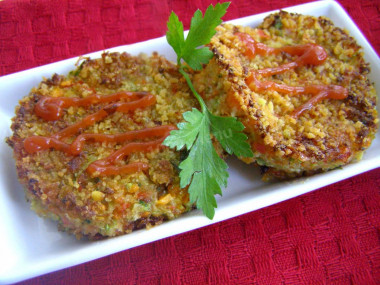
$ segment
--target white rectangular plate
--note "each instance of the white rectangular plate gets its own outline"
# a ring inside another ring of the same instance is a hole
[[[309,178],[270,184],[261,182],[258,170],[233,159],[229,159],[230,171],[229,188],[224,190],[224,196],[219,198],[215,217],[211,222],[199,211],[194,211],[179,218],[148,230],[140,230],[131,234],[106,240],[93,242],[76,240],[73,236],[58,232],[54,222],[40,218],[29,209],[29,205],[25,202],[23,190],[18,181],[11,150],[5,143],[0,143],[0,194],[0,283],[8,283],[22,280],[99,258],[114,253],[221,221],[309,192],[313,190],[380,166],[380,141],[379,134],[360,162],[346,166],[341,170],[336,170]],[[43,76],[50,77],[54,73],[64,74],[73,69],[78,58],[74,58],[9,75],[0,78],[0,129],[2,142],[11,134],[10,125],[18,100],[29,93],[30,89],[41,81]],[[370,45],[343,9],[334,1],[321,1],[288,8],[283,10],[309,15],[329,17],[336,25],[347,29],[364,49],[366,60],[371,63],[372,72],[371,79],[373,81],[380,76],[380,60]],[[141,43],[113,48],[108,51],[126,51],[132,54],[158,52],[175,61],[175,56],[164,37]],[[235,24],[257,26],[269,12],[231,21]],[[88,55],[92,57],[100,57],[101,51]],[[377,94],[380,94],[380,89],[377,85]]]

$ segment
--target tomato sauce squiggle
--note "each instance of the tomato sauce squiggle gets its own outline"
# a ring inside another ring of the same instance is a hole
[[[348,95],[348,90],[342,86],[334,85],[318,85],[296,86],[290,86],[285,84],[281,84],[271,81],[262,81],[258,79],[259,76],[264,77],[280,74],[298,67],[306,65],[311,65],[315,66],[323,64],[327,58],[327,53],[322,46],[314,44],[297,45],[293,46],[287,46],[279,48],[273,48],[256,41],[249,35],[245,33],[236,33],[240,40],[245,43],[246,49],[244,54],[248,57],[253,58],[257,55],[263,56],[285,52],[293,56],[299,56],[294,61],[272,68],[268,68],[257,70],[250,70],[250,73],[246,80],[247,85],[255,92],[260,92],[270,90],[285,94],[296,94],[294,95],[308,94],[313,95],[306,103],[293,110],[292,117],[297,118],[304,112],[310,109],[324,99],[345,99]]]
[[[123,159],[128,155],[134,152],[147,152],[160,147],[163,141],[176,127],[171,125],[167,125],[127,132],[119,134],[95,134],[89,133],[79,134],[70,145],[62,140],[80,132],[87,127],[91,126],[105,118],[116,111],[126,113],[133,111],[139,108],[145,108],[155,104],[156,100],[154,96],[145,92],[120,92],[110,95],[92,95],[85,98],[47,97],[42,97],[37,103],[34,110],[36,115],[47,121],[54,121],[60,119],[63,115],[65,109],[73,106],[80,107],[86,107],[94,104],[107,103],[112,103],[102,108],[98,111],[85,117],[78,122],[49,137],[39,136],[32,136],[25,139],[24,143],[24,147],[27,152],[32,154],[43,150],[52,149],[58,150],[70,155],[76,156],[81,153],[86,142],[98,142],[119,143],[131,141],[138,139],[154,139],[153,141],[135,142],[129,142],[120,149],[114,152],[109,156],[103,159],[91,163],[86,170],[89,174],[96,176],[104,176],[131,173],[148,169],[148,164],[140,162],[131,163],[126,165],[120,166],[114,165],[119,161]]]

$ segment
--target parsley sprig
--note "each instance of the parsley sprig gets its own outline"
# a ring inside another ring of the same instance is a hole
[[[168,42],[177,54],[177,63],[180,71],[200,105],[200,111],[194,108],[183,114],[184,122],[178,124],[178,130],[172,131],[162,144],[178,150],[185,148],[189,151],[188,157],[179,164],[180,172],[180,185],[182,189],[189,185],[188,191],[190,196],[190,202],[196,204],[208,218],[213,219],[217,205],[214,195],[222,195],[221,187],[227,187],[228,171],[228,166],[218,155],[212,143],[211,134],[216,138],[227,153],[245,157],[253,157],[246,135],[241,132],[244,128],[243,124],[233,117],[222,117],[213,115],[208,109],[202,98],[196,91],[186,70],[189,67],[195,70],[201,70],[203,65],[208,63],[213,56],[212,52],[204,45],[210,42],[211,37],[216,33],[215,28],[222,23],[221,17],[225,14],[230,3],[221,3],[223,4],[210,5],[203,16],[201,11],[197,10],[192,18],[188,35],[185,40],[183,26],[176,14],[172,11],[167,24],[168,29],[166,36]],[[184,65],[184,61],[188,66]]]

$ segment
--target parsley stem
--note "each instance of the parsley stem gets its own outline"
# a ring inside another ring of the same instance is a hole
[[[184,77],[189,87],[198,101],[201,106],[202,112],[204,114],[208,113],[207,112],[207,107],[202,98],[195,89],[188,74],[184,70],[182,65],[179,69],[179,71]]]

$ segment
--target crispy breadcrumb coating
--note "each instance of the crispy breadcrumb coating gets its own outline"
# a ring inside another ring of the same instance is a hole
[[[324,17],[319,18],[281,11],[266,18],[258,28],[243,27],[226,24],[219,26],[209,45],[215,56],[202,72],[195,76],[194,83],[212,111],[218,115],[236,116],[244,123],[254,155],[254,159],[241,158],[249,163],[254,161],[260,165],[266,173],[265,180],[273,176],[284,178],[311,174],[335,168],[360,159],[364,150],[370,146],[378,127],[376,104],[377,99],[374,87],[368,78],[369,64],[365,62],[361,48],[347,32],[334,26],[330,20]],[[242,40],[242,34],[247,35],[254,40],[272,48],[281,48],[288,46],[311,44],[322,46],[327,53],[327,58],[322,64],[314,65],[307,64],[258,80],[269,80],[278,84],[284,84],[288,86],[323,85],[336,85],[346,89],[348,94],[344,100],[325,99],[297,117],[292,115],[295,110],[310,100],[311,94],[294,95],[275,91],[270,89],[257,91],[250,84],[248,78],[253,72],[266,68],[274,68],[294,61],[298,58],[286,52],[252,56],[247,55],[247,43]]]
[[[19,102],[12,125],[13,135],[6,141],[13,148],[19,180],[25,187],[26,198],[30,201],[32,209],[42,216],[51,218],[57,221],[60,229],[74,234],[79,238],[84,236],[90,239],[96,239],[128,233],[135,229],[152,226],[174,218],[192,209],[186,189],[181,189],[179,185],[178,165],[183,158],[181,153],[162,146],[147,152],[134,152],[118,163],[122,165],[137,162],[149,165],[148,170],[127,174],[104,176],[90,175],[86,170],[91,163],[104,158],[122,147],[124,143],[108,142],[90,142],[85,144],[79,155],[69,155],[59,150],[51,149],[30,153],[25,150],[24,141],[31,136],[51,136],[74,124],[108,104],[104,103],[87,106],[72,106],[65,109],[62,119],[47,121],[37,116],[34,110],[37,103],[42,97],[70,97],[85,98],[94,94],[107,95],[125,91],[142,91],[155,95],[156,104],[125,113],[116,111],[100,121],[83,129],[81,133],[104,134],[114,134],[167,125],[175,125],[182,120],[182,114],[197,105],[184,80],[174,64],[155,53],[150,57],[145,55],[133,56],[126,53],[104,53],[100,59],[85,59],[80,66],[66,76],[56,75],[43,81]],[[77,135],[67,137],[66,142],[70,144]]]

